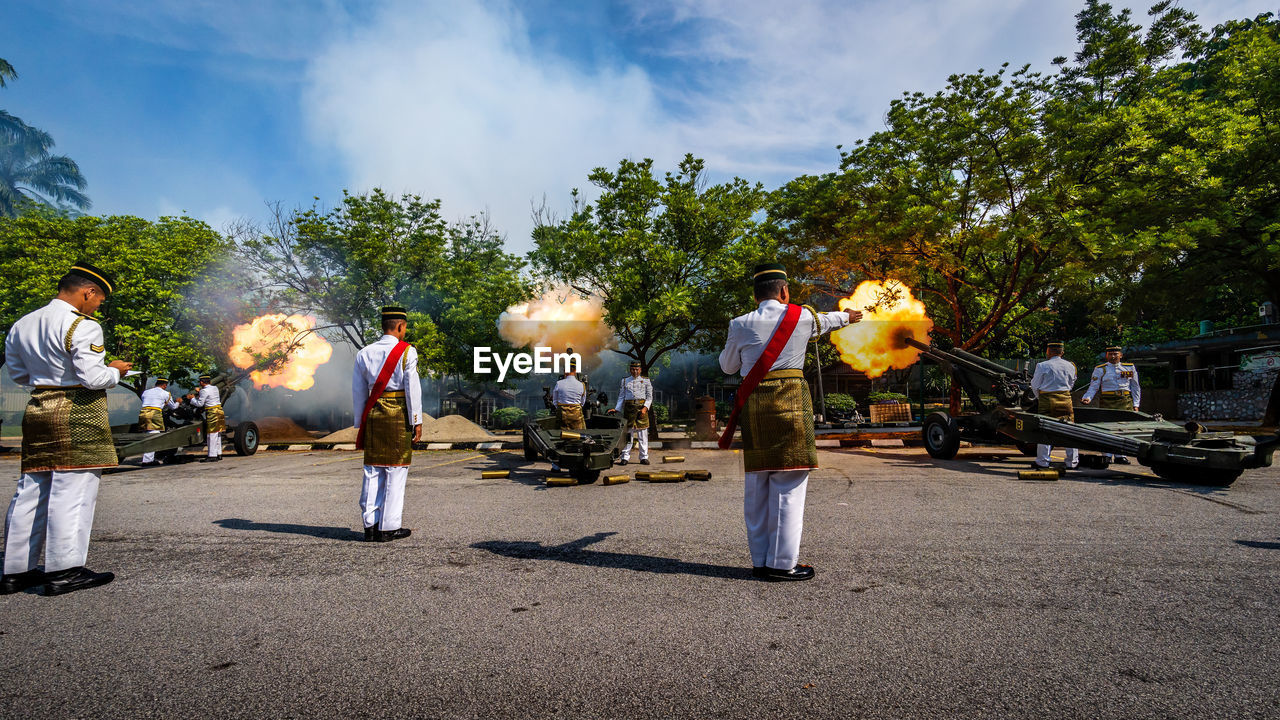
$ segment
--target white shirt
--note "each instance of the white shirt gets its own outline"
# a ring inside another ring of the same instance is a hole
[[[652,383],[649,378],[642,376],[635,377],[628,375],[622,379],[615,410],[620,412],[623,410],[624,400],[643,400],[645,409],[650,408],[653,400],[653,392]]]
[[[352,385],[355,426],[360,426],[369,396],[386,360],[399,340],[391,335],[383,335],[380,339],[360,350],[357,354],[354,368]],[[411,344],[404,352],[387,382],[386,391],[405,391],[410,424],[414,426],[422,424],[422,411],[421,386],[418,370],[418,357],[415,349]]]
[[[1071,391],[1076,381],[1077,370],[1075,365],[1061,356],[1055,356],[1041,362],[1036,365],[1031,382],[1031,387],[1037,398],[1041,392]]]
[[[786,306],[775,299],[762,300],[755,311],[733,319],[730,323],[726,345],[719,357],[720,366],[723,372],[730,375],[738,373],[745,377],[759,359],[772,336],[784,317]],[[791,335],[770,370],[791,369],[803,369],[807,345],[811,338],[849,324],[848,314],[842,311],[817,314],[817,324],[809,311],[802,309],[800,317]]]
[[[556,383],[552,391],[552,403],[558,405],[564,404],[575,405],[583,404],[585,396],[585,385],[574,375],[568,375]]]
[[[207,408],[221,405],[220,392],[216,385],[208,384],[201,388],[192,402],[194,406]]]
[[[1131,364],[1120,362],[1118,363],[1104,363],[1096,366],[1092,374],[1089,387],[1082,397],[1086,400],[1091,400],[1098,391],[1111,392],[1129,391],[1135,408],[1140,406],[1141,390],[1136,367]]]
[[[141,404],[143,408],[151,407],[163,409],[167,408],[171,409],[179,407],[177,403],[166,388],[153,386],[142,393],[141,398]]]
[[[47,305],[22,317],[12,325],[5,337],[6,354],[5,364],[13,381],[18,384],[41,387],[57,387],[82,386],[89,389],[105,389],[118,385],[121,372],[106,365],[103,330],[97,321],[80,313],[69,303],[55,298]],[[72,326],[78,318],[79,322],[72,333]]]

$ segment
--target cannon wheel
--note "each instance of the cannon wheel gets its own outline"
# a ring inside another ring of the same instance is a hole
[[[952,459],[956,456],[960,443],[959,429],[955,419],[943,412],[934,412],[927,416],[923,422],[922,429],[922,436],[927,452],[934,458],[947,460]]]
[[[598,479],[601,473],[601,470],[595,470],[581,469],[574,472],[574,477],[577,479],[578,483],[583,485],[595,483]]]
[[[1015,445],[1017,449],[1022,455],[1030,457],[1036,456],[1038,451],[1037,444],[1028,442],[1016,441]]]
[[[1242,474],[1243,470],[1237,469],[1216,469],[1195,467],[1162,462],[1155,462],[1150,466],[1158,477],[1173,482],[1205,486],[1225,487],[1230,485]]]
[[[539,457],[537,450],[531,441],[529,434],[529,430],[525,429],[523,433],[523,448],[524,458],[529,461],[536,461]]]
[[[245,456],[249,456],[255,454],[258,448],[260,436],[258,426],[249,420],[241,423],[236,428],[233,443],[235,449],[238,455]]]

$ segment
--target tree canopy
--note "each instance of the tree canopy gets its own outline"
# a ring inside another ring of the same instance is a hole
[[[627,347],[618,351],[641,362],[645,372],[666,353],[676,349],[710,348],[721,342],[729,320],[750,305],[749,268],[770,253],[770,244],[756,235],[754,215],[762,208],[765,195],[762,186],[739,179],[707,187],[704,162],[687,154],[675,172],[667,172],[661,180],[653,175],[653,160],[622,160],[615,171],[597,167],[587,179],[602,192],[594,205],[585,202],[577,189],[571,191],[572,213],[562,221],[543,211],[533,233],[536,248],[529,254],[534,269],[544,278],[566,284],[603,300],[605,320]]]

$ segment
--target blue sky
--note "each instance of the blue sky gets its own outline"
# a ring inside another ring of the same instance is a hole
[[[387,0],[376,2],[159,0],[149,1],[8,0],[0,13],[0,53],[21,75],[0,93],[0,107],[53,134],[58,149],[80,163],[97,214],[126,213],[149,217],[186,212],[219,227],[238,217],[263,219],[269,202],[292,206],[336,202],[344,187],[360,192],[375,186],[442,199],[449,219],[487,211],[514,251],[528,250],[531,206],[543,202],[563,214],[571,187],[582,187],[592,166],[613,165],[622,157],[652,157],[666,170],[688,151],[705,158],[714,180],[737,175],[773,187],[799,174],[834,169],[837,146],[879,130],[887,104],[904,90],[937,90],[951,73],[1029,62],[1045,70],[1050,57],[1074,52],[1074,15],[1084,3],[1073,0],[820,0],[790,3],[719,0],[672,0],[581,2],[469,0]],[[1277,9],[1274,3],[1253,0],[1182,0],[1206,25]]]

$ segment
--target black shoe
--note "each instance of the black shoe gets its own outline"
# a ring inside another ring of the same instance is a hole
[[[140,467],[154,467],[163,464],[159,461],[151,461],[149,462],[144,462],[140,463]]]
[[[650,463],[649,459],[645,458],[640,460],[640,464],[645,465],[649,465]]]
[[[47,580],[46,574],[38,569],[33,569],[22,573],[4,574],[0,579],[0,595],[14,594],[36,586],[45,584]]]
[[[768,574],[768,568],[765,566],[756,566],[752,568],[752,578],[765,578]]]
[[[364,541],[374,541],[378,539],[377,537],[379,533],[376,524],[375,526],[364,527]]]
[[[1110,461],[1114,464],[1120,464],[1127,465],[1132,463],[1126,456],[1116,456]]]
[[[622,459],[618,462],[620,466],[624,466],[628,464],[629,461],[626,459]]]
[[[411,530],[407,528],[399,528],[399,529],[387,531],[380,531],[380,542],[389,542],[394,540],[406,538],[411,535]]]
[[[207,456],[198,461],[204,463],[211,462],[216,462],[222,460],[221,456]]]
[[[782,570],[771,568],[766,569],[765,579],[772,582],[789,581],[802,581],[812,579],[815,575],[814,569],[810,566],[799,564],[789,570]]]
[[[1035,470],[1048,470],[1052,469],[1052,465],[1040,465],[1035,461],[1031,461],[1030,466]]]
[[[53,596],[96,587],[112,582],[115,576],[110,572],[97,573],[82,566],[47,574],[47,581],[43,589],[43,594],[47,596]]]

